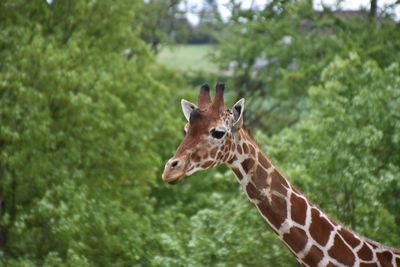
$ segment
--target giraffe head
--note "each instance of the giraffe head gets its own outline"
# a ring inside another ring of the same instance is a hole
[[[173,184],[177,184],[186,176],[188,176],[200,170],[208,169],[229,161],[234,157],[233,150],[235,143],[235,137],[243,124],[243,119],[244,99],[239,100],[231,109],[225,109],[223,97],[224,87],[224,83],[218,83],[216,87],[216,93],[213,101],[211,101],[209,86],[206,84],[201,87],[198,99],[198,106],[186,100],[181,101],[183,113],[188,122],[184,128],[185,137],[177,149],[175,154],[166,164],[162,177],[164,181]]]

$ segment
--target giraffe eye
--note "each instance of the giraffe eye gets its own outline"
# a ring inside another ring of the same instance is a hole
[[[217,139],[221,139],[225,134],[225,131],[215,130],[217,129],[212,129],[211,132],[212,137]]]

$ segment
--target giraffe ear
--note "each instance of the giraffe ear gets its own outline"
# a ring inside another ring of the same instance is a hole
[[[243,126],[243,120],[244,102],[244,97],[234,104],[234,105],[232,109],[234,118],[233,121],[233,128],[238,130],[239,129]]]
[[[182,99],[181,102],[182,110],[184,115],[187,120],[188,121],[189,121],[191,112],[195,109],[198,108],[196,105],[186,100]]]

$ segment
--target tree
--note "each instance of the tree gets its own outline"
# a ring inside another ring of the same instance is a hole
[[[262,11],[252,10],[241,10],[240,6],[232,5],[232,17],[224,37],[219,40],[220,44],[216,59],[220,63],[222,69],[231,69],[233,74],[231,78],[230,86],[238,90],[238,97],[245,96],[251,100],[253,105],[248,111],[247,121],[252,125],[261,128],[271,134],[277,133],[284,128],[295,124],[307,111],[307,88],[317,83],[322,70],[338,55],[345,56],[352,51],[357,52],[362,58],[375,60],[380,66],[385,67],[396,61],[400,61],[400,42],[399,23],[389,17],[390,9],[379,15],[379,20],[373,20],[369,19],[368,13],[363,11],[351,12],[332,11],[326,8],[321,12],[314,11],[310,1],[271,1]]]
[[[370,3],[370,16],[375,17],[377,12],[377,2],[379,1],[375,0],[371,0]]]
[[[140,18],[138,22],[141,28],[141,38],[147,43],[148,43],[153,52],[158,54],[160,45],[170,43],[173,41],[177,41],[181,42],[187,40],[191,30],[191,26],[184,15],[184,14],[180,7],[181,0],[170,0],[166,1],[162,0],[151,0],[147,1],[143,1],[143,4],[139,13]],[[137,25],[133,24],[135,28]]]
[[[130,25],[136,19],[140,2],[127,0],[110,3],[106,1],[52,1],[31,1],[27,3],[9,0],[0,3],[0,18],[2,25],[0,32],[0,121],[0,265],[13,266],[38,266],[147,265],[153,256],[147,251],[146,246],[154,246],[153,236],[145,234],[152,232],[150,191],[163,164],[163,156],[174,143],[161,137],[177,133],[176,120],[166,112],[172,89],[165,85],[171,82],[179,86],[179,78],[156,64],[145,44]],[[133,52],[129,61],[123,52],[128,48]]]

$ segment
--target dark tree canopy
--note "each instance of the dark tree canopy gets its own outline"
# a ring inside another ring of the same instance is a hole
[[[189,25],[180,1],[101,0],[51,1],[34,0],[30,1],[2,0],[0,7],[0,266],[289,266],[299,266],[291,254],[265,225],[251,206],[231,173],[223,166],[212,171],[200,172],[174,188],[161,182],[161,173],[166,159],[172,156],[185,124],[179,102],[181,98],[195,101],[200,83],[226,80],[226,102],[233,103],[240,97],[246,97],[245,123],[251,128],[260,145],[276,166],[320,208],[356,232],[391,246],[400,247],[400,169],[400,68],[400,39],[399,22],[390,17],[394,7],[373,10],[376,1],[371,1],[371,10],[352,13],[326,10],[315,12],[308,1],[273,1],[261,10],[242,10],[232,0],[229,5],[233,15],[226,23],[214,12],[217,1],[209,1],[202,22],[196,30],[217,42],[213,61],[220,64],[220,73],[210,74],[173,71],[157,62],[155,50],[172,41],[185,42],[193,38],[194,25]],[[220,74],[231,66],[229,77]]]

